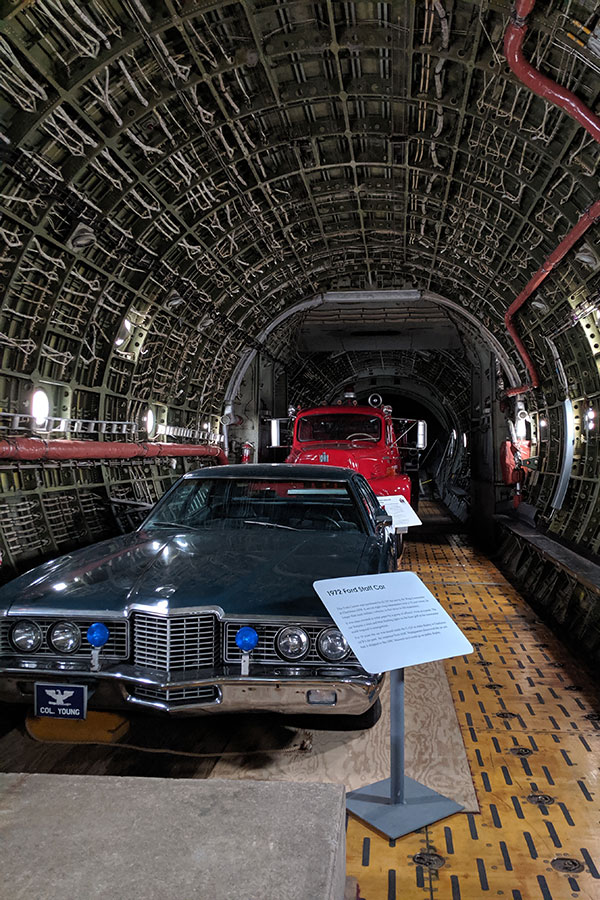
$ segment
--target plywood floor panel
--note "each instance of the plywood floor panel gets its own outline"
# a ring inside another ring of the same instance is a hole
[[[405,687],[406,709],[406,772],[408,776],[449,797],[471,811],[478,811],[477,800],[448,681],[443,664],[438,662],[412,667],[407,673]],[[220,758],[210,774],[211,778],[224,778],[341,783],[351,790],[388,777],[390,765],[389,740],[389,692],[387,684],[382,693],[383,714],[374,729],[357,732],[340,732],[317,730],[310,735],[312,745],[310,753],[294,754],[284,756]],[[226,749],[231,750],[236,744],[237,736]]]

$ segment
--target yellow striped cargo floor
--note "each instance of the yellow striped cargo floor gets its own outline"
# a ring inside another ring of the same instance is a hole
[[[441,535],[407,541],[401,568],[416,572],[466,633],[474,646],[474,654],[449,660],[445,664],[481,810],[481,814],[458,814],[392,842],[350,816],[348,824],[348,874],[357,879],[362,900],[477,900],[498,896],[511,900],[600,900],[600,806],[598,795],[600,752],[600,708],[594,683],[491,562],[459,535]],[[427,520],[436,515],[436,524],[444,522],[443,512],[429,504]]]

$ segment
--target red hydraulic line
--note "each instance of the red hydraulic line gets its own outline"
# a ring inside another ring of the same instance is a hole
[[[171,457],[213,457],[221,464],[228,464],[228,459],[222,448],[210,445],[188,445],[150,442],[146,443],[74,440],[43,440],[38,438],[8,437],[0,440],[0,459],[12,459],[28,461],[90,460]]]
[[[504,42],[504,53],[511,69],[519,79],[537,95],[563,109],[580,123],[596,141],[600,143],[600,118],[596,115],[573,93],[538,71],[523,55],[522,46],[527,30],[525,20],[535,6],[535,0],[516,0],[514,11],[505,33]]]
[[[532,384],[511,388],[506,391],[507,396],[516,396],[539,386],[539,377],[533,361],[517,333],[513,320],[514,315],[560,261],[591,225],[600,218],[600,200],[598,200],[584,213],[576,224],[533,276],[505,313],[505,324],[529,372]]]
[[[574,118],[600,143],[600,119],[574,94],[542,74],[527,61],[522,52],[522,45],[527,29],[525,21],[535,6],[535,0],[516,0],[513,14],[505,33],[504,50],[509,66],[519,79],[535,93],[563,109]],[[506,327],[513,340],[530,375],[531,384],[512,388],[506,391],[507,396],[519,395],[539,386],[539,376],[532,360],[517,332],[513,320],[516,313],[590,226],[600,218],[600,201],[596,201],[584,214],[537,271],[506,312],[505,321]]]

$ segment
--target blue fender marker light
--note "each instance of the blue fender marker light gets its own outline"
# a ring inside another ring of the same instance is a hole
[[[95,622],[88,628],[86,637],[89,643],[95,648],[100,648],[105,645],[109,638],[110,634],[109,630],[103,623]]]
[[[253,628],[249,626],[244,626],[238,630],[235,637],[236,644],[243,653],[250,653],[257,645],[259,640],[257,631]]]

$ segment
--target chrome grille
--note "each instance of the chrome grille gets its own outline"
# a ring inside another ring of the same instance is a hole
[[[211,613],[175,616],[158,616],[149,614],[135,613],[133,621],[133,660],[136,665],[167,671],[177,669],[214,667],[217,660],[217,627],[216,616]]]
[[[91,618],[82,619],[75,616],[58,616],[44,619],[33,616],[24,615],[11,617],[2,621],[0,625],[0,644],[1,652],[26,658],[53,657],[75,659],[90,658],[92,648],[86,639],[86,633],[90,625],[94,622],[101,622],[108,627],[110,635],[101,652],[101,659],[126,659],[129,653],[128,644],[128,621],[124,619],[113,621],[107,619]],[[47,635],[49,630],[57,621],[68,621],[78,625],[82,633],[82,645],[75,653],[65,654],[55,650],[48,644]],[[10,642],[9,636],[10,630],[15,623],[22,620],[34,621],[42,630],[42,646],[34,653],[25,653],[14,648]]]
[[[250,656],[253,663],[300,665],[318,665],[323,666],[332,665],[337,666],[349,664],[358,665],[358,661],[352,652],[340,662],[331,662],[323,659],[319,654],[317,648],[317,636],[329,625],[300,625],[308,634],[310,641],[310,648],[306,656],[300,661],[291,663],[282,659],[278,654],[275,648],[275,638],[278,632],[287,624],[295,624],[291,622],[278,624],[253,624],[259,636],[258,644]],[[248,623],[226,623],[226,639],[225,662],[240,662],[242,654],[235,642],[235,636],[240,627]]]
[[[188,703],[192,702],[201,703],[216,703],[220,698],[220,693],[218,688],[213,685],[204,686],[179,688],[169,689],[161,689],[144,686],[137,686],[132,695],[139,699],[155,702],[176,703]]]

